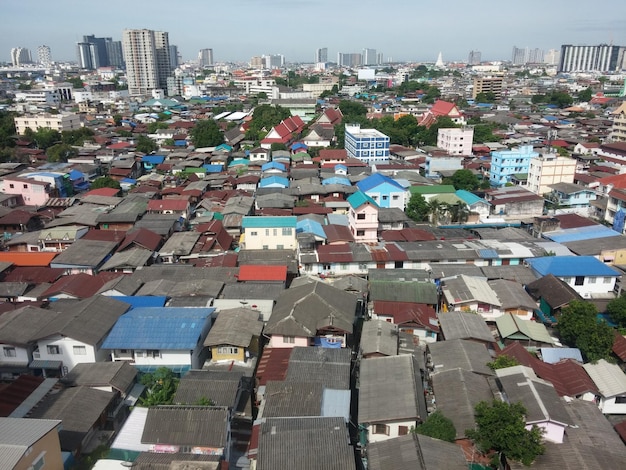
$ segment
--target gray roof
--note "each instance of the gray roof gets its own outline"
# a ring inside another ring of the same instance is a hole
[[[339,390],[348,390],[350,387],[351,365],[351,350],[344,348],[295,347],[291,353],[287,370],[286,380],[297,382],[314,382],[322,384],[324,387]]]
[[[204,342],[204,346],[212,346],[229,345],[243,347],[245,348],[250,347],[253,337],[260,337],[263,327],[263,323],[260,319],[260,313],[254,310],[243,308],[236,308],[219,311],[216,319]]]
[[[459,339],[441,341],[428,344],[428,349],[430,353],[434,373],[438,373],[458,368],[477,373],[487,375],[493,375],[492,370],[486,365],[493,360],[484,344],[469,340]]]
[[[225,447],[227,443],[227,433],[229,414],[228,410],[223,407],[181,406],[157,406],[149,409],[141,440],[142,443],[188,446],[214,447],[218,448]]]
[[[125,268],[137,268],[145,265],[152,258],[152,251],[137,247],[126,250],[122,252],[117,252],[102,265],[100,269],[102,271]]]
[[[612,237],[598,238],[568,242],[563,243],[570,251],[580,256],[589,256],[587,255],[595,256],[599,255],[604,251],[609,251],[626,249],[626,237]]]
[[[133,470],[219,470],[220,466],[221,456],[184,453],[165,453],[141,452],[132,464]]]
[[[286,265],[289,273],[298,273],[298,258],[295,250],[243,250],[238,253],[238,260],[239,266],[248,265],[278,265],[282,266]]]
[[[243,374],[242,372],[227,371],[223,372],[200,370],[193,370],[184,375],[181,379],[173,399],[173,404],[192,405],[198,403],[202,398],[211,400],[215,406],[222,406],[232,408],[237,407],[237,400],[239,396]]]
[[[382,281],[376,280],[374,281],[370,280],[370,300],[383,301],[408,302],[435,305],[438,301],[437,286],[432,282],[428,281],[424,282],[417,282],[405,280],[386,280]],[[392,273],[396,270],[390,270]]]
[[[532,467],[544,470],[616,469],[623,467],[626,460],[626,448],[611,424],[601,412],[595,403],[581,400],[572,400],[565,408],[569,416],[569,420],[574,426],[568,427],[564,442],[560,444],[545,442],[546,452],[538,457]],[[520,463],[508,461],[514,470],[528,469]]]
[[[207,279],[233,283],[237,282],[236,276],[238,273],[238,268],[224,268],[220,267],[204,268],[197,268],[191,265],[182,264],[174,265],[169,265],[155,264],[141,269],[134,272],[132,277],[140,280],[144,283],[151,281],[164,279],[180,281],[180,280]]]
[[[198,232],[176,232],[170,236],[170,237],[160,249],[159,252],[160,256],[169,255],[183,256],[190,254],[196,243],[202,234]]]
[[[379,223],[388,223],[407,222],[410,220],[406,214],[402,209],[396,208],[379,208],[378,215],[378,219]]]
[[[426,270],[420,269],[397,269],[393,270],[375,269],[370,269],[368,272],[368,278],[370,282],[381,281],[415,282],[428,282],[430,279],[429,274]]]
[[[257,470],[291,470],[296,468],[300,470],[356,470],[354,450],[349,444],[350,439],[347,428],[342,418],[327,417],[323,418],[312,418],[268,418],[263,420],[260,426],[257,465]]]
[[[12,469],[22,458],[28,449],[42,438],[61,424],[60,420],[18,418],[0,417],[0,462],[2,462],[3,468]]]
[[[526,409],[526,423],[541,423],[547,421],[555,422],[564,425],[571,425],[573,423],[565,408],[565,403],[561,397],[559,397],[553,385],[540,379],[535,379],[528,377],[525,373],[521,372],[504,376],[497,372],[498,378],[503,391],[511,403],[521,402]],[[521,366],[516,366],[508,369],[516,369]],[[501,371],[506,369],[498,369]]]
[[[0,343],[26,347],[28,343],[34,340],[39,329],[54,317],[54,313],[43,309],[32,306],[26,306],[0,315]]]
[[[453,311],[455,312],[439,312],[438,317],[442,332],[446,340],[457,339],[470,339],[488,342],[494,342],[494,337],[485,321],[480,315],[472,313]]]
[[[531,311],[537,308],[537,304],[527,292],[522,285],[517,282],[503,279],[498,279],[487,282],[489,285],[497,295],[503,309],[512,309],[519,308],[526,309]]]
[[[154,232],[162,236],[168,236],[179,220],[180,216],[176,214],[162,214],[146,214],[134,224],[134,229],[145,228]]]
[[[194,296],[210,296],[216,299],[223,287],[223,282],[214,280],[192,277],[182,277],[175,280],[165,279],[148,281],[139,289],[135,295],[150,295],[175,297]],[[190,274],[196,271],[189,271]]]
[[[65,376],[60,381],[69,386],[105,387],[110,386],[119,391],[125,394],[135,382],[137,374],[137,369],[127,362],[121,361],[117,362],[106,362],[84,363],[78,364]]]
[[[87,434],[99,421],[102,415],[115,397],[114,393],[86,387],[71,387],[73,388],[62,389],[48,395],[32,410],[30,417],[46,419],[58,419],[62,421],[62,425],[59,435],[62,450],[73,451],[77,449]]]
[[[421,377],[416,371],[414,360],[409,354],[400,356],[378,357],[366,359],[361,361],[359,384],[359,423],[382,423],[401,420],[406,421],[426,419],[425,406],[419,402],[424,400]]]
[[[527,285],[526,290],[536,299],[543,299],[552,309],[556,309],[568,304],[574,300],[581,300],[580,295],[570,286],[551,274],[548,274]]]
[[[432,276],[435,279],[439,279],[461,275],[473,276],[474,277],[479,277],[483,276],[483,272],[480,267],[473,264],[456,264],[436,263],[431,264]]]
[[[349,275],[337,278],[331,279],[331,284],[332,286],[346,291],[357,292],[361,294],[368,292],[368,284],[367,280],[355,275]]]
[[[452,470],[466,470],[468,466],[462,448],[455,444],[414,433],[378,442],[368,443],[368,469],[373,470],[437,470],[441,469]]]
[[[113,290],[119,291],[122,295],[132,296],[141,286],[142,282],[136,278],[129,276],[125,275],[123,276],[119,276],[106,283],[97,293],[97,294]]]
[[[78,301],[71,300],[54,302],[53,308],[62,310],[49,312],[51,320],[37,331],[34,335],[34,339],[42,339],[57,334],[77,340],[91,345],[95,345],[101,342],[114,325],[119,317],[129,309],[129,305],[109,297],[98,295],[90,298]]]
[[[99,224],[104,223],[134,222],[138,220],[140,216],[144,214],[146,211],[148,203],[148,198],[144,197],[127,197],[110,212],[100,215],[97,220]]]
[[[398,355],[398,349],[399,339],[398,326],[383,320],[371,320],[364,322],[362,329],[360,345],[361,352],[364,356],[377,353],[386,356]]]
[[[481,401],[491,402],[493,395],[490,385],[486,376],[478,374],[462,369],[457,368],[444,371],[432,376],[433,387],[438,411],[441,411],[443,415],[452,420],[456,430],[456,439],[465,438],[465,430],[476,428],[474,407]]]
[[[272,283],[264,283],[244,282],[246,283],[226,284],[222,292],[221,298],[228,299],[257,299],[261,300],[265,299],[270,300],[276,300],[285,289],[284,284]]]
[[[490,280],[495,279],[504,279],[518,282],[523,285],[526,285],[538,279],[529,267],[522,265],[502,265],[500,266],[487,266],[479,267],[485,277]]]
[[[485,278],[473,277],[463,275],[459,275],[458,277],[445,280],[442,287],[442,292],[445,299],[448,304],[455,305],[471,302],[476,302],[496,306],[501,306],[500,300],[490,286]]]
[[[318,282],[313,284],[308,284],[285,290],[278,299],[265,329],[266,334],[293,336],[315,337],[318,330],[331,327],[352,334],[357,304],[357,297],[351,293],[333,287],[323,283]]]
[[[322,401],[324,386],[320,383],[313,382],[277,381],[267,381],[264,394],[265,400],[262,409],[262,416],[266,418],[279,417],[289,417],[322,416]]]
[[[84,266],[92,268],[98,268],[105,260],[116,248],[118,244],[117,242],[109,242],[105,241],[80,239],[72,243],[73,244],[54,258],[50,265],[52,267],[77,266]]]

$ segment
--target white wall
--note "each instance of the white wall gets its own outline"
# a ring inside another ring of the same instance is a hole
[[[72,370],[74,366],[80,363],[87,363],[104,362],[108,359],[109,353],[101,350],[96,351],[94,346],[69,338],[56,335],[48,338],[42,339],[37,342],[39,350],[39,358],[43,360],[62,361],[64,367],[67,367],[68,372]],[[49,354],[47,346],[58,346],[60,354]],[[85,355],[78,355],[74,353],[74,346],[85,348]],[[34,354],[33,358],[38,358]]]
[[[617,277],[595,277],[591,276],[589,277],[585,277],[582,285],[575,285],[576,277],[558,277],[565,282],[584,298],[589,298],[595,295],[606,295],[613,292]]]
[[[29,355],[27,349],[9,344],[0,344],[0,366],[7,364],[11,364],[13,365],[18,364],[26,366],[28,365],[30,360]],[[4,350],[5,346],[7,348],[14,348],[15,352],[15,357],[9,357],[5,356]]]
[[[599,407],[603,414],[626,414],[626,403],[620,404],[615,403],[616,397],[612,397],[610,398],[601,398],[600,400]]]
[[[399,431],[399,426],[405,426],[409,428],[416,425],[416,420],[406,421],[390,423],[383,423],[389,426],[389,435],[381,434],[373,434],[373,425],[368,425],[368,442],[379,442],[388,440],[400,436]]]

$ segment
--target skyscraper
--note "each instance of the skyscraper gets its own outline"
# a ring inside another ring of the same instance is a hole
[[[170,74],[171,70],[169,52],[169,40],[168,33],[152,30],[142,29],[140,30],[124,30],[122,44],[126,66],[127,78],[130,95],[140,95],[149,93],[152,89],[167,89],[167,78]]]
[[[588,72],[593,71],[604,72],[619,71],[623,66],[626,47],[602,44],[595,46],[584,46],[562,45],[558,70],[560,72]]]
[[[512,61],[513,65],[522,65],[528,62],[528,57],[529,53],[528,48],[519,48],[513,45],[512,56]]]
[[[213,50],[210,48],[200,49],[198,56],[198,62],[200,67],[208,67],[213,65]]]
[[[317,48],[315,54],[315,63],[324,63],[328,62],[328,49],[326,48]]]
[[[31,54],[29,49],[21,47],[11,48],[11,59],[13,66],[20,66],[24,64],[32,62]]]
[[[365,48],[362,53],[363,57],[362,60],[362,64],[366,66],[373,65],[377,65],[377,58],[376,49]]]
[[[356,53],[338,53],[337,64],[344,67],[358,67],[362,65],[363,58],[362,54]]]
[[[469,53],[468,60],[468,64],[471,65],[477,65],[481,63],[481,52],[479,51],[471,50]]]
[[[169,45],[169,56],[170,66],[172,70],[177,68],[179,66],[179,62],[178,58],[179,58],[178,46],[176,45]]]
[[[110,38],[106,38],[105,43],[107,52],[108,60],[108,65],[111,66],[122,68],[124,67],[124,61],[121,41],[114,41]]]
[[[45,45],[40,45],[37,50],[38,58],[38,62],[45,67],[51,66],[50,65],[52,61],[51,58],[51,51],[49,46]]]
[[[110,38],[99,38],[94,35],[83,36],[83,41],[77,44],[77,53],[79,66],[84,69],[94,70],[100,67],[109,65],[109,61],[106,43],[112,39]]]

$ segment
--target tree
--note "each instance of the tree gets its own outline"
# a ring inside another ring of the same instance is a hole
[[[475,406],[476,429],[466,431],[466,436],[473,440],[479,449],[484,453],[495,451],[503,454],[509,459],[518,461],[527,466],[533,462],[537,456],[544,453],[545,448],[542,444],[542,429],[535,425],[527,431],[525,422],[526,408],[520,403],[509,403],[493,399],[492,403],[482,401]]]
[[[470,212],[469,208],[466,203],[459,202],[454,204],[447,206],[447,211],[450,216],[451,222],[455,222],[462,223],[466,222],[469,218]]]
[[[137,152],[141,152],[145,154],[150,154],[151,152],[155,152],[159,148],[155,141],[144,135],[140,135],[137,139],[135,148]]]
[[[610,301],[607,306],[607,311],[612,321],[616,323],[620,328],[626,328],[626,296],[623,295]]]
[[[444,216],[447,209],[446,205],[437,199],[433,197],[428,203],[428,211],[430,215],[432,224],[436,226],[439,224],[440,219]]]
[[[40,128],[33,132],[30,128],[27,128],[24,135],[35,141],[36,144],[39,149],[44,149],[44,150],[61,141],[61,134],[57,131],[50,128]]]
[[[487,365],[490,369],[494,370],[511,367],[516,366],[521,364],[515,358],[507,355],[499,355],[491,362],[487,363]]]
[[[160,367],[153,373],[147,373],[142,376],[140,381],[142,385],[145,385],[147,390],[145,397],[140,398],[139,405],[143,407],[172,404],[173,397],[178,387],[179,380],[174,374],[171,369],[164,367]]]
[[[596,307],[591,303],[583,301],[573,301],[566,307],[562,311],[558,319],[557,328],[562,341],[571,346],[579,348],[584,357],[589,361],[596,361],[603,358],[608,358],[611,354],[614,336],[614,330],[605,321],[598,321]]]
[[[353,101],[345,100],[341,100],[338,106],[344,116],[344,122],[349,122],[345,118],[347,116],[360,116],[358,115],[364,116],[367,114],[367,110],[366,106],[360,103]]]
[[[168,128],[168,124],[164,122],[157,121],[155,122],[148,123],[147,128],[147,133],[149,134],[153,134],[157,132],[157,130],[162,129],[166,129]]]
[[[199,121],[195,125],[191,130],[190,134],[191,136],[191,140],[196,148],[209,147],[214,147],[224,143],[224,137],[222,132],[217,123],[212,119]]]
[[[14,115],[16,114],[4,111],[0,111],[0,148],[9,147],[15,146],[15,141],[14,137],[16,134],[16,130],[14,122]]]
[[[423,196],[418,193],[412,194],[405,211],[407,216],[413,220],[417,222],[428,221],[429,210],[429,206],[427,202]]]
[[[257,97],[259,100],[262,99],[267,99],[268,97],[266,92],[259,92],[257,95]]]
[[[91,128],[82,127],[74,130],[62,131],[61,134],[61,142],[64,144],[74,145],[79,146],[83,145],[86,140],[92,140],[91,138],[96,134]]]
[[[589,87],[584,90],[579,92],[577,96],[578,101],[589,102],[592,98],[592,91]]]
[[[288,146],[287,148],[286,144],[280,143],[276,143],[276,142],[271,144],[271,148],[269,149],[273,152],[276,151],[284,151],[288,150]]]
[[[78,152],[75,148],[68,144],[63,143],[61,144],[56,144],[50,147],[46,150],[46,154],[48,162],[67,162],[68,158],[74,157],[78,155]]]
[[[496,100],[496,95],[492,92],[482,92],[477,94],[475,101],[479,103],[494,103]]]
[[[103,176],[95,179],[90,185],[90,189],[108,188],[121,189],[120,183],[116,180],[112,178],[107,176]]]
[[[462,169],[456,171],[450,178],[450,183],[458,190],[463,190],[472,191],[477,189],[480,183],[477,176],[470,170],[466,169]]]
[[[446,417],[440,411],[436,411],[429,415],[423,423],[415,427],[413,431],[418,434],[425,435],[437,439],[449,442],[454,442],[456,438],[456,430],[452,421]]]

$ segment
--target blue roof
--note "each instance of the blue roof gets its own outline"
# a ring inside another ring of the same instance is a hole
[[[458,197],[469,206],[477,203],[481,203],[489,205],[491,204],[489,202],[470,192],[465,190],[457,190],[455,193],[457,197]]]
[[[124,178],[120,180],[120,183],[124,183],[133,185],[136,184],[137,180],[136,179],[128,178]]]
[[[559,230],[551,232],[543,233],[543,237],[558,243],[562,243],[601,238],[621,236],[620,232],[615,231],[610,228],[603,225],[599,224],[595,225]]]
[[[297,216],[244,216],[242,219],[242,228],[290,228],[295,228],[297,224]]]
[[[142,162],[146,162],[155,165],[162,164],[165,160],[165,156],[161,155],[144,155],[141,160]]]
[[[361,191],[366,192],[382,184],[388,184],[393,186],[403,191],[405,191],[403,187],[393,179],[379,173],[374,173],[368,177],[356,183],[356,185]]]
[[[550,256],[544,257],[527,259],[527,262],[533,270],[542,276],[549,274],[559,277],[588,276],[593,276],[616,277],[620,275],[618,271],[592,256]]]
[[[126,303],[131,305],[131,308],[146,307],[163,307],[167,301],[167,297],[163,296],[113,296],[112,298]]]
[[[297,142],[293,144],[292,143],[291,149],[293,150],[302,148],[304,149],[308,149],[308,146],[302,142]]]
[[[289,188],[289,181],[287,178],[276,175],[273,175],[268,177],[260,179],[259,186],[261,188],[268,187],[273,185],[277,185],[285,188]]]
[[[584,362],[582,356],[581,351],[577,348],[540,348],[542,358],[544,362],[551,364],[557,363],[564,359],[572,359],[576,360],[582,364]]]
[[[70,180],[77,180],[85,177],[84,173],[74,169],[69,172]]]
[[[349,186],[351,186],[351,182],[350,181],[347,177],[343,176],[333,176],[322,180],[322,185],[337,184]]]
[[[307,218],[297,222],[296,227],[296,233],[311,233],[320,238],[325,239],[327,238],[324,230],[321,224],[314,220]]]
[[[367,203],[371,204],[375,207],[379,207],[378,205],[372,198],[361,191],[358,191],[348,196],[347,201],[353,209],[356,209]]]
[[[140,307],[131,310],[119,318],[103,344],[102,349],[147,349],[170,350],[193,350],[197,345],[203,329],[213,313],[214,308],[180,308],[158,307]]]
[[[232,151],[233,147],[227,144],[223,143],[214,148],[216,149],[214,150],[221,150]]]
[[[286,165],[280,162],[275,161],[271,161],[262,165],[261,168],[262,171],[266,171],[272,169],[277,169],[281,171],[286,171]]]
[[[223,171],[223,165],[219,164],[205,164],[201,167],[205,169],[207,173],[219,173]]]
[[[249,161],[248,159],[238,158],[240,159],[235,159],[227,166],[230,167],[231,167],[239,165],[249,165]]]
[[[492,249],[478,249],[477,251],[480,257],[484,259],[495,259],[499,258],[499,256],[496,250]]]

